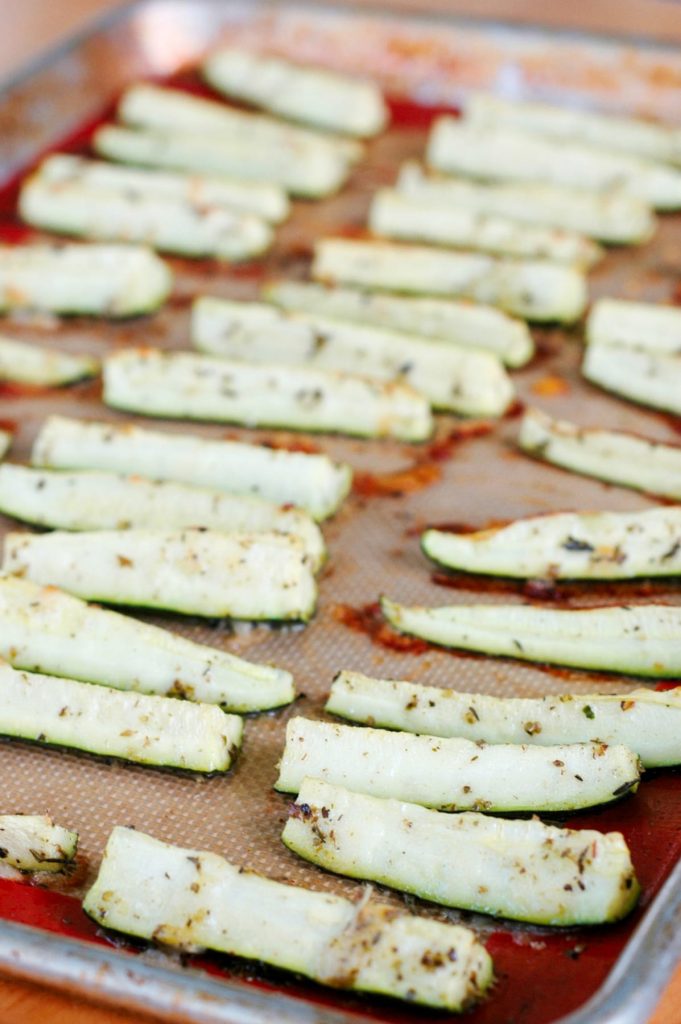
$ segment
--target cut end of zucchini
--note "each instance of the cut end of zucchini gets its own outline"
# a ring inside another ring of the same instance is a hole
[[[75,859],[78,841],[78,833],[55,824],[52,818],[42,815],[0,815],[0,867],[5,866],[24,872],[34,873],[41,872],[57,873],[64,870]]]
[[[99,371],[99,362],[95,357],[73,355],[48,348],[31,345],[0,336],[0,380],[5,380],[33,385],[49,387],[69,384],[88,377],[95,376]]]

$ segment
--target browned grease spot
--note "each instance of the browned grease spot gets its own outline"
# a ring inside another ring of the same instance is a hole
[[[8,400],[35,397],[40,397],[51,393],[57,389],[51,388],[41,385],[22,383],[11,381],[0,381],[0,398],[10,399]]]
[[[427,651],[430,647],[428,643],[420,639],[395,632],[386,622],[382,615],[380,605],[377,601],[357,608],[344,604],[333,605],[332,612],[334,619],[353,631],[362,633],[367,636],[375,643],[385,648],[403,653],[421,654]]]
[[[531,601],[550,602],[567,606],[583,604],[585,599],[595,599],[599,604],[608,606],[625,604],[633,599],[669,597],[671,591],[677,589],[670,580],[645,579],[628,581],[557,581],[545,579],[522,580],[505,577],[486,576],[453,571],[436,570],[431,573],[431,581],[438,586],[478,593],[509,594],[524,597]]]
[[[557,375],[553,375],[549,374],[538,379],[531,386],[531,391],[535,394],[542,397],[555,397],[565,395],[570,392],[570,386],[567,380]]]
[[[513,419],[522,416],[525,410],[525,403],[519,399],[515,399],[504,414],[503,419]]]
[[[320,446],[316,443],[304,437],[300,437],[290,438],[286,437],[276,438],[277,437],[264,440],[260,442],[262,446],[276,450],[282,450],[307,454],[317,454],[321,452]]]
[[[0,418],[0,430],[2,430],[11,433],[15,433],[18,428],[18,421],[11,419],[4,419]]]

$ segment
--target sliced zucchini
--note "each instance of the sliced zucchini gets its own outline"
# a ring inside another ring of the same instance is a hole
[[[256,137],[226,138],[214,132],[200,132],[174,129],[134,129],[108,124],[94,132],[92,143],[97,154],[122,162],[206,174],[245,178],[251,181],[278,185],[291,194],[307,198],[321,198],[337,192],[348,177],[349,167],[347,159],[332,148],[318,146],[300,155],[298,144],[274,144],[269,140]]]
[[[73,235],[96,241],[134,241],[168,252],[193,257],[211,257],[237,262],[256,257],[266,251],[273,242],[272,227],[259,217],[223,207],[205,205],[199,202],[137,192],[125,185],[98,185],[82,180],[50,180],[38,172],[22,184],[19,200],[19,211],[23,220],[44,230]]]
[[[637,788],[639,780],[639,762],[635,754],[624,746],[607,746],[601,743],[565,744],[550,746],[475,743],[461,738],[440,738],[334,724],[297,717],[288,721],[285,747],[275,788],[281,791],[298,793],[305,778],[314,778],[372,796],[403,800],[443,810],[528,811],[574,810],[612,801]]]
[[[567,421],[553,419],[537,409],[527,409],[522,420],[519,438],[520,447],[532,456],[555,464],[577,473],[681,501],[681,447],[618,431],[579,427]]]
[[[531,224],[548,226],[578,232],[603,242],[614,244],[640,244],[648,241],[655,231],[656,221],[649,205],[617,188],[601,192],[592,192],[574,187],[535,182],[486,184],[447,177],[428,176],[420,164],[410,160],[401,167],[396,187],[402,194],[441,206],[455,203],[477,213],[502,215]]]
[[[326,288],[320,284],[292,281],[278,281],[265,286],[262,292],[263,298],[285,310],[308,313],[425,337],[463,347],[490,351],[510,367],[525,365],[533,355],[534,345],[529,329],[524,322],[510,317],[497,309],[449,300],[407,297],[377,292],[370,293],[350,288]]]
[[[393,189],[384,188],[374,194],[369,213],[369,228],[375,234],[389,239],[484,251],[496,255],[544,259],[589,268],[599,261],[604,254],[601,248],[583,235],[563,229],[532,225],[499,214],[471,209],[464,205],[455,205],[451,200],[440,204]]]
[[[611,112],[603,113],[575,108],[568,108],[545,103],[514,100],[499,96],[479,93],[471,96],[466,105],[465,119],[488,130],[506,127],[534,133],[562,141],[577,141],[614,151],[635,154],[652,159],[681,165],[681,130],[678,126],[640,118],[617,115]]]
[[[172,275],[166,264],[148,248],[134,245],[37,244],[0,246],[0,311],[27,309],[67,314],[89,314],[115,318],[131,316],[154,311],[164,303],[172,288]]]
[[[247,102],[280,116],[325,130],[362,138],[374,136],[383,130],[388,120],[388,111],[379,88],[373,82],[321,68],[301,65],[281,58],[265,56],[233,48],[222,48],[203,61],[202,72],[207,81],[219,92],[227,97]]]
[[[422,441],[431,435],[433,425],[429,404],[423,396],[402,382],[382,382],[351,374],[344,374],[304,367],[279,365],[252,365],[182,352],[171,353],[148,349],[128,349],[109,355],[104,362],[104,402],[112,407],[149,415],[235,423],[252,427],[278,427],[296,430],[329,431],[364,437],[393,437],[406,441]]]
[[[292,805],[281,839],[293,852],[327,870],[384,884],[440,904],[543,925],[561,926],[595,924],[620,920],[634,908],[640,892],[627,845],[621,833],[563,829],[534,820],[506,820],[469,812],[452,815],[391,799],[378,799],[310,778],[303,781],[296,804]]]
[[[586,304],[586,285],[584,275],[575,268],[540,261],[498,260],[484,254],[448,252],[432,248],[334,238],[317,242],[312,270],[313,277],[327,284],[349,284],[369,290],[385,290],[412,294],[467,298],[479,302],[497,306],[509,313],[531,320],[573,322],[581,316]]]
[[[635,512],[558,513],[525,518],[503,527],[462,534],[429,529],[421,537],[422,549],[428,557],[447,567],[469,572],[522,578],[583,579],[628,579],[638,577],[681,575],[681,507],[664,507]]]
[[[676,414],[681,414],[681,355],[668,355],[655,351],[592,343],[587,347],[582,365],[582,373],[590,382],[627,399]]]
[[[539,182],[607,193],[619,189],[657,209],[668,210],[681,208],[681,170],[640,157],[570,141],[558,145],[555,140],[524,131],[499,126],[492,132],[482,125],[445,116],[435,122],[428,142],[427,161],[436,170],[479,179],[516,182]]]
[[[93,357],[73,355],[48,348],[27,344],[4,337],[0,337],[0,380],[5,380],[42,386],[56,386],[68,384],[97,374],[99,370],[99,361]]]
[[[319,528],[304,510],[277,506],[260,498],[244,495],[230,495],[216,489],[200,488],[173,482],[154,481],[138,476],[123,476],[90,470],[73,472],[42,470],[11,464],[0,465],[0,512],[39,526],[75,531],[179,528],[196,526],[226,532],[276,533],[289,534],[301,540],[315,570],[323,563],[325,555],[324,539]]]
[[[653,303],[636,302],[610,298],[601,298],[593,304],[586,322],[586,339],[589,344],[601,344],[644,349],[671,355],[681,355],[681,308]]]
[[[573,694],[549,695],[538,698],[502,698],[484,694],[462,692],[403,681],[374,679],[357,672],[342,671],[334,679],[326,706],[328,712],[362,724],[436,736],[463,738],[491,743],[530,743],[540,745],[593,742],[624,745],[637,754],[646,769],[681,764],[681,734],[678,727],[681,714],[681,695],[676,690],[663,692],[641,689],[618,694]]]
[[[84,911],[102,926],[191,952],[206,948],[268,963],[303,975],[333,987],[371,991],[451,1010],[461,1010],[475,1002],[492,981],[492,963],[485,949],[469,929],[423,917],[414,916],[373,901],[354,903],[340,896],[278,882],[232,864],[217,854],[171,846],[138,831],[118,826],[111,832],[97,878],[82,903]]]
[[[13,434],[8,431],[0,429],[0,460],[2,460],[9,450],[12,444]]]
[[[180,768],[205,773],[228,770],[241,741],[243,721],[239,716],[226,714],[217,706],[176,700],[161,696],[125,692],[74,680],[22,672],[0,662],[0,735],[81,750],[102,756],[119,758],[141,764]]]
[[[350,489],[353,472],[347,464],[333,462],[327,455],[275,449],[266,446],[180,434],[171,434],[148,430],[130,423],[121,425],[103,422],[83,421],[52,415],[43,424],[33,444],[32,459],[33,465],[62,469],[96,469],[127,474],[133,473],[159,480],[174,480],[194,486],[214,488],[228,493],[254,495],[279,505],[294,505],[305,509],[317,520],[324,520],[337,510]]]
[[[384,598],[381,603],[383,612],[389,623],[402,632],[421,637],[436,644],[527,660],[654,677],[674,677],[681,674],[681,645],[677,642],[681,625],[681,606],[656,605],[557,610],[525,605],[468,605],[437,607],[407,607]]]
[[[176,634],[118,613],[88,604],[51,586],[43,587],[18,577],[0,576],[0,655],[16,668],[129,690],[219,705],[226,710],[234,712],[260,711],[288,703],[295,697],[292,675],[285,670],[249,662],[223,651],[192,642]]]
[[[167,609],[185,614],[255,620],[310,619],[316,604],[316,586],[309,556],[299,538],[271,533],[222,533],[198,528],[179,531],[139,530],[44,534],[10,533],[5,536],[3,570],[44,584],[57,586],[79,597],[109,603]]]
[[[66,829],[54,823],[53,819],[45,815],[3,814],[0,818],[0,865],[7,866],[26,872],[60,872],[75,859],[78,840],[78,833]]]
[[[513,397],[513,386],[498,359],[490,352],[476,352],[427,340],[421,337],[312,314],[283,312],[263,303],[249,303],[204,297],[195,301],[192,312],[191,336],[194,346],[206,353],[246,362],[308,366],[332,371],[358,373],[375,380],[403,380],[426,397],[433,407],[466,415],[499,416],[507,409]]]

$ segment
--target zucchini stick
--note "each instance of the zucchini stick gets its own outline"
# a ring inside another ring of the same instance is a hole
[[[681,647],[677,641],[681,624],[681,606],[649,605],[560,610],[524,605],[466,605],[435,607],[407,607],[384,598],[381,603],[383,612],[389,623],[397,629],[440,645],[533,661],[653,677],[675,677],[681,674]]]
[[[271,448],[266,446],[180,434],[172,434],[149,430],[133,425],[78,420],[52,415],[43,424],[33,444],[32,459],[33,465],[61,469],[98,469],[112,472],[137,474],[159,480],[172,480],[199,487],[209,487],[229,493],[254,495],[279,505],[292,505],[306,509],[318,521],[333,515],[351,488],[352,471],[347,464],[335,463],[325,455]]]
[[[60,872],[75,859],[78,840],[78,834],[55,824],[52,818],[43,815],[3,814],[0,818],[0,864],[26,872]]]
[[[481,125],[444,116],[435,122],[429,139],[426,158],[429,165],[440,171],[479,179],[513,182],[538,182],[606,193],[617,188],[657,209],[672,210],[681,207],[681,170],[643,158],[571,141],[558,145],[555,140],[524,131],[498,126],[493,132]]]
[[[430,529],[422,534],[421,545],[425,554],[439,564],[468,572],[524,578],[579,579],[629,579],[637,577],[672,576],[681,574],[681,507],[664,507],[635,512],[557,513],[522,519],[503,527],[462,534]]]
[[[281,839],[293,852],[327,870],[384,884],[440,904],[543,925],[597,924],[620,920],[634,908],[640,891],[628,848],[621,833],[563,829],[534,820],[506,820],[469,812],[452,815],[391,799],[378,799],[310,778],[303,781],[296,804],[292,805]]]
[[[234,423],[254,427],[274,427],[298,430],[335,432],[364,437],[392,437],[405,441],[423,441],[431,435],[433,425],[429,404],[425,398],[406,384],[373,380],[353,374],[344,374],[298,366],[272,365],[252,365],[182,352],[169,353],[150,349],[128,349],[109,355],[104,362],[104,402],[112,407],[148,415]]]
[[[42,470],[11,464],[0,465],[0,512],[38,526],[77,531],[180,528],[195,526],[225,532],[278,533],[289,534],[301,540],[315,571],[324,562],[325,552],[323,537],[319,528],[304,510],[281,507],[252,496],[227,494],[215,489],[199,488],[173,482],[152,481],[138,476],[123,476],[90,470],[73,472]]]
[[[203,77],[221,94],[265,109],[271,113],[325,130],[362,138],[377,135],[388,122],[388,111],[378,86],[372,82],[322,68],[300,65],[281,58],[264,56],[232,48],[224,48],[207,57],[202,66]]]
[[[541,261],[499,260],[477,253],[451,252],[425,247],[330,238],[317,243],[311,275],[327,284],[349,284],[369,290],[384,290],[421,295],[465,298],[499,307],[507,312],[530,320],[573,322],[581,316],[586,303],[586,285],[584,275],[574,268]]]
[[[601,192],[590,192],[583,189],[539,182],[484,183],[444,176],[428,176],[419,163],[410,160],[401,167],[396,186],[400,193],[441,207],[452,204],[463,206],[476,213],[503,215],[530,224],[575,231],[602,242],[613,244],[640,244],[648,241],[655,231],[655,217],[649,205],[617,188]]]
[[[21,672],[0,662],[0,735],[80,750],[102,756],[119,758],[141,764],[180,768],[205,773],[228,770],[241,742],[243,722],[239,716],[226,714],[217,706],[176,700],[161,696],[127,692],[68,679]]]
[[[512,318],[497,309],[449,300],[406,297],[377,292],[370,293],[348,288],[328,288],[311,282],[278,281],[265,286],[262,292],[263,298],[285,310],[308,313],[420,336],[475,350],[489,350],[510,367],[522,366],[533,356],[534,346],[528,327],[523,321]]]
[[[195,347],[209,354],[245,362],[308,366],[325,370],[360,374],[371,379],[404,381],[425,396],[434,408],[455,412],[464,415],[499,416],[507,409],[513,396],[513,386],[498,359],[489,352],[476,352],[427,340],[422,337],[312,314],[282,312],[270,305],[203,297],[195,301],[192,311],[191,338]]]
[[[281,791],[298,793],[305,778],[315,778],[368,795],[403,800],[443,810],[528,811],[574,810],[609,802],[637,788],[639,780],[639,763],[636,755],[625,747],[593,743],[542,746],[474,743],[462,738],[439,738],[327,723],[296,717],[287,724],[286,743],[275,788]]]
[[[2,460],[9,450],[12,444],[13,434],[7,430],[0,429],[0,460]]]
[[[99,369],[99,361],[93,357],[74,355],[17,341],[4,337],[0,337],[0,380],[43,386],[56,386],[65,385],[97,374]]]
[[[592,343],[587,346],[582,366],[582,374],[591,382],[626,399],[676,414],[681,414],[681,355],[668,355],[655,351]]]
[[[171,846],[138,831],[118,826],[111,832],[96,880],[84,899],[83,910],[102,926],[191,952],[206,948],[256,960],[302,974],[318,982],[336,987],[376,992],[450,1010],[461,1010],[475,1002],[492,981],[491,959],[472,931],[463,927],[405,913],[381,903],[363,900],[358,905],[340,896],[281,883],[230,863],[217,854]]]
[[[586,323],[586,339],[589,344],[599,344],[644,349],[670,355],[681,355],[681,310],[673,306],[608,298],[603,298],[596,301],[592,307]]]
[[[142,246],[69,244],[59,245],[36,244],[0,246],[0,311],[25,309],[67,314],[89,314],[114,318],[131,316],[154,311],[164,303],[172,288],[172,275],[166,264],[150,250]]]
[[[299,539],[279,534],[226,533],[197,529],[179,531],[141,530],[41,534],[9,533],[5,538],[3,569],[42,584],[58,586],[78,597],[109,603],[166,609],[185,614],[253,620],[308,620],[314,612],[317,591],[309,557]]]
[[[218,649],[195,643],[171,632],[83,601],[51,586],[45,588],[18,577],[0,576],[0,655],[16,668],[144,693],[178,697],[207,704],[217,704],[229,712],[259,711],[289,703],[295,695],[291,673],[284,670],[250,662]]]
[[[621,431],[579,427],[567,421],[553,419],[537,409],[527,409],[522,421],[519,438],[519,446],[530,455],[577,473],[681,501],[681,447],[657,441]]]
[[[326,706],[328,712],[361,724],[444,737],[458,737],[490,743],[526,743],[545,745],[564,743],[603,742],[611,745],[622,744],[636,753],[646,769],[681,764],[681,691],[658,692],[642,689],[616,694],[573,694],[549,695],[538,698],[504,698],[395,680],[374,679],[356,672],[342,671],[334,679]]]
[[[496,255],[543,259],[589,268],[603,257],[603,251],[592,241],[574,231],[527,224],[500,214],[473,210],[464,205],[457,205],[451,201],[439,204],[384,187],[374,194],[369,213],[369,228],[375,235],[396,240],[483,251]]]

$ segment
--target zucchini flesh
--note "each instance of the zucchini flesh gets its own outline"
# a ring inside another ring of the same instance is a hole
[[[217,854],[171,846],[138,831],[118,826],[111,832],[96,880],[84,899],[83,910],[96,921],[108,928],[191,952],[206,948],[272,964],[335,987],[371,991],[451,1010],[460,1010],[476,1001],[492,981],[492,965],[488,954],[470,929],[412,915],[373,901],[356,903],[339,896],[281,883],[236,866]]]
[[[0,429],[0,460],[2,460],[11,447],[13,436],[11,432]]]
[[[391,799],[378,799],[310,778],[303,781],[296,804],[292,805],[281,839],[292,851],[324,869],[385,884],[443,905],[544,925],[596,924],[620,920],[634,908],[640,891],[627,845],[621,833],[563,829],[543,824],[538,820],[507,820],[469,812],[452,815]]]
[[[136,194],[126,186],[101,186],[76,180],[54,181],[45,178],[38,172],[22,185],[19,201],[19,211],[24,221],[42,229],[98,241],[138,242],[160,250],[192,257],[211,257],[237,262],[258,256],[268,249],[273,239],[272,227],[260,218],[231,209],[160,196]]]
[[[304,66],[276,57],[269,57],[231,48],[222,48],[208,57],[201,66],[204,77],[217,91],[228,97],[247,102],[280,116],[325,130],[353,136],[370,137],[379,133],[387,124],[388,112],[378,86],[370,81],[316,67]]]
[[[655,351],[592,343],[587,347],[582,365],[582,373],[590,382],[627,399],[676,414],[681,414],[681,355],[668,355]]]
[[[384,290],[415,294],[465,298],[499,307],[507,312],[530,320],[572,322],[580,317],[586,304],[586,287],[584,275],[575,268],[540,261],[498,260],[483,254],[447,251],[424,247],[331,238],[317,242],[312,270],[313,277],[327,284],[349,284],[369,290]]]
[[[3,570],[43,584],[57,586],[78,597],[110,603],[164,609],[186,614],[253,620],[308,620],[314,612],[317,591],[309,556],[298,538],[277,534],[224,533],[199,529],[188,529],[181,531],[140,530],[42,534],[8,533],[5,538]]]
[[[618,188],[657,209],[671,210],[681,207],[681,171],[666,165],[628,154],[618,153],[576,142],[567,142],[558,146],[554,140],[531,133],[499,126],[492,132],[480,125],[446,116],[435,121],[428,143],[426,162],[436,170],[481,179],[516,182],[540,182],[606,193]]]
[[[132,245],[99,245],[75,244],[53,245],[37,244],[0,246],[0,310],[30,309],[67,314],[89,314],[110,317],[125,317],[153,311],[164,303],[172,288],[172,275],[167,265],[148,248]]]
[[[681,714],[681,695],[676,691],[658,692],[642,689],[616,694],[573,694],[549,695],[538,698],[504,698],[394,680],[374,679],[356,672],[342,671],[334,679],[326,706],[326,711],[352,721],[373,726],[444,737],[462,737],[476,742],[548,744],[598,742],[624,745],[636,753],[645,769],[681,764],[681,744],[679,729]]]
[[[421,637],[437,644],[525,660],[654,677],[674,677],[681,674],[681,647],[677,641],[681,624],[681,607],[658,605],[557,610],[525,605],[470,605],[435,607],[407,607],[382,598],[382,610],[389,623],[402,632]]]
[[[172,480],[199,487],[209,487],[229,493],[254,495],[279,505],[294,505],[305,509],[318,521],[333,515],[351,488],[352,472],[347,464],[333,462],[328,456],[280,449],[234,441],[215,440],[184,434],[171,434],[148,430],[135,425],[73,420],[65,417],[51,416],[42,425],[33,446],[32,461],[34,465],[62,469],[97,469],[121,473],[133,473],[159,480]]]
[[[681,574],[681,507],[647,509],[640,512],[559,513],[522,519],[503,527],[462,534],[431,529],[422,534],[421,543],[424,553],[439,564],[468,572],[524,578],[583,579],[628,579],[643,576],[671,576]]]
[[[609,244],[638,244],[648,241],[655,231],[655,218],[651,209],[645,202],[617,189],[600,192],[590,192],[583,189],[539,182],[481,183],[450,177],[428,176],[420,164],[410,160],[401,167],[396,186],[401,194],[429,202],[440,207],[450,204],[466,207],[474,212],[502,215],[531,224],[548,226],[576,232]]]
[[[178,697],[207,704],[216,704],[231,712],[249,712],[263,710],[289,703],[295,696],[292,675],[285,670],[250,662],[223,651],[195,643],[168,631],[115,612],[91,605],[52,586],[44,587],[16,577],[0,576],[0,655],[16,668],[144,693]]]
[[[179,528],[196,526],[224,532],[280,533],[300,538],[315,570],[324,562],[325,548],[321,531],[308,514],[300,509],[283,508],[252,496],[230,495],[215,489],[198,488],[172,482],[153,481],[137,476],[123,476],[94,471],[71,472],[42,470],[11,464],[0,465],[0,512],[39,526],[76,531]]]
[[[477,250],[499,255],[506,255],[549,260],[589,268],[603,257],[603,251],[592,241],[574,231],[531,225],[499,214],[472,210],[463,205],[458,206],[451,202],[439,204],[403,193],[395,189],[383,188],[374,195],[369,214],[369,227],[374,234],[390,239]]]
[[[670,355],[681,355],[681,310],[673,306],[608,298],[601,298],[593,304],[586,322],[586,338],[588,343],[645,349]]]
[[[513,398],[513,386],[498,359],[489,352],[474,352],[411,335],[313,314],[281,312],[268,304],[239,302],[205,297],[195,301],[192,312],[191,336],[194,346],[206,353],[246,362],[309,366],[325,370],[359,374],[377,380],[403,380],[426,397],[433,407],[466,415],[495,416],[503,414]]]
[[[73,680],[21,672],[5,664],[0,664],[0,735],[7,736],[80,750],[102,756],[119,758],[141,764],[179,768],[199,772],[228,771],[241,740],[243,721],[238,715],[226,715],[218,706],[179,701],[165,697],[126,692]]]
[[[95,131],[92,144],[99,155],[121,162],[184,171],[244,178],[251,181],[278,185],[293,195],[314,199],[329,196],[341,188],[350,172],[348,162],[342,155],[327,147],[310,148],[301,160],[298,144],[280,144],[273,146],[269,140],[248,137],[224,139],[220,134],[172,129],[133,129],[107,124]]]
[[[648,439],[621,431],[579,427],[567,421],[553,419],[536,409],[528,409],[523,417],[519,438],[520,447],[532,456],[581,474],[681,501],[681,447]]]
[[[234,423],[252,427],[276,427],[297,430],[337,432],[363,437],[393,437],[406,441],[422,441],[432,434],[433,423],[428,400],[404,383],[378,381],[352,374],[344,374],[298,366],[273,365],[253,365],[181,352],[170,353],[148,349],[129,349],[109,355],[104,362],[104,402],[112,407],[150,415]]]
[[[57,386],[71,383],[97,374],[99,369],[99,360],[89,356],[79,356],[56,351],[52,349],[27,344],[4,337],[0,337],[0,380],[5,380],[43,386]]]
[[[78,834],[55,824],[50,817],[42,815],[18,815],[0,815],[0,865],[7,866],[25,872],[48,872],[53,873],[61,871],[75,858],[78,840]]]
[[[461,738],[440,738],[326,723],[297,717],[288,721],[286,743],[275,788],[281,791],[298,793],[305,778],[314,778],[372,796],[402,800],[443,810],[528,811],[573,810],[609,802],[637,788],[639,777],[639,759],[626,747],[592,743],[541,746],[475,743]]]
[[[510,317],[497,309],[449,300],[406,297],[377,292],[369,293],[349,288],[326,288],[319,284],[289,281],[279,281],[265,286],[262,292],[263,298],[285,310],[323,316],[420,336],[463,347],[490,351],[508,366],[517,367],[529,361],[534,351],[533,340],[525,322]]]

